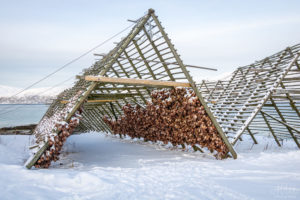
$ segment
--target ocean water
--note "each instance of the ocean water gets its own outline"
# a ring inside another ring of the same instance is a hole
[[[29,104],[31,105],[23,104],[0,104],[0,127],[23,125],[35,123],[38,123],[44,114],[47,110],[49,106],[50,105],[36,104]]]

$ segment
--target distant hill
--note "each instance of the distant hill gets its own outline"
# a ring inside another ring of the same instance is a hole
[[[34,88],[27,90],[16,96],[12,96],[23,89],[22,88],[12,87],[8,86],[0,85],[0,104],[44,104],[51,103],[54,98],[63,90],[66,88],[61,87],[57,87],[53,88],[49,87],[38,88]]]

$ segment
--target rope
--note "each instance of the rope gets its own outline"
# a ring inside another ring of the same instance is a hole
[[[70,61],[46,76],[39,80],[26,87],[20,91],[10,97],[13,97],[25,91],[41,82],[46,79],[50,77],[68,66],[77,61],[88,54],[106,43],[117,36],[125,31],[134,25],[135,24],[132,24],[116,34],[112,36],[106,40],[87,51],[81,55]]]
[[[13,107],[11,106],[4,109],[4,112],[0,113],[0,116],[1,116],[8,113],[12,112],[22,107],[24,105],[18,105],[20,106]],[[75,77],[72,76],[67,79],[53,86],[49,89],[47,89],[39,93],[40,94],[42,94],[48,91],[53,89],[58,86],[63,84],[64,83],[72,79],[73,78]],[[14,109],[9,109],[12,108]],[[4,118],[2,118],[0,117],[2,119]]]
[[[20,94],[36,85],[50,77],[68,66],[79,60],[93,51],[119,35],[127,30],[133,26],[135,24],[131,24],[131,25],[127,27],[119,32],[115,34],[99,44],[95,46],[89,50],[85,52],[79,56],[73,59],[67,63],[63,65],[54,71],[37,81],[31,84],[20,91],[9,97],[7,98],[11,98]],[[64,81],[51,87],[51,88],[41,92],[40,94],[42,94],[54,88],[71,79],[73,76]],[[0,114],[1,115],[11,112],[18,109],[20,106],[12,110],[6,110],[10,108],[9,107],[1,113]]]

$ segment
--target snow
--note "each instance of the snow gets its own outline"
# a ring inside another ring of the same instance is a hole
[[[72,111],[78,100],[78,99],[82,93],[82,91],[78,91],[73,97],[69,99],[68,103],[65,106],[65,107],[60,110],[55,112],[53,115],[49,117],[45,115],[44,116],[38,124],[34,131],[33,136],[34,134],[35,138],[32,143],[33,144],[34,142],[42,146],[43,146],[46,141],[47,143],[47,138],[49,137],[54,138],[57,134],[57,129],[56,124],[67,125],[68,127],[68,123],[64,121],[69,113]],[[34,153],[36,153],[37,149],[34,149],[33,148],[31,158]],[[77,117],[73,117],[75,118],[80,119]],[[29,158],[28,163],[30,160]]]
[[[237,143],[236,149],[239,153],[237,160],[230,159],[222,160],[217,160],[212,156],[190,151],[183,151],[179,149],[171,149],[167,146],[147,143],[137,140],[123,139],[113,136],[96,133],[90,133],[79,135],[74,135],[69,137],[63,149],[60,160],[53,164],[49,169],[27,170],[23,165],[29,154],[28,147],[32,136],[0,136],[0,187],[1,199],[130,199],[240,199],[300,199],[300,152],[292,141],[284,141],[282,148],[277,147],[273,141],[265,138],[257,137],[259,144],[254,146],[246,137],[242,143]]]

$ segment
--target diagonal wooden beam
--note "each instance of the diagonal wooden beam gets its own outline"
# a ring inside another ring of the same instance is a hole
[[[142,59],[142,60],[147,68],[149,72],[153,78],[154,80],[158,80],[157,79],[149,64],[149,61],[147,61],[143,54],[141,49],[139,47],[136,41],[134,40],[133,39],[133,44],[134,44],[139,54],[139,55]],[[130,59],[132,59],[131,57]]]
[[[234,149],[233,147],[228,140],[220,125],[217,121],[215,117],[206,103],[201,93],[198,89],[193,79],[186,68],[181,59],[177,53],[177,51],[164,30],[164,29],[157,18],[153,12],[151,15],[159,29],[166,42],[173,54],[176,61],[180,67],[186,78],[189,82],[196,95],[203,106],[207,114],[211,120],[213,124],[217,130],[220,136],[227,147],[233,158],[235,159],[237,158],[237,154]],[[144,32],[146,33],[145,30],[144,28]]]
[[[103,60],[107,61],[101,70],[99,74],[101,76],[105,75],[106,73],[112,66],[116,61],[120,55],[124,52],[125,49],[136,35],[140,32],[145,23],[147,22],[154,10],[150,9],[149,8],[148,14],[142,18],[140,22],[136,25],[130,33],[120,44],[116,49],[111,55],[107,55]],[[69,113],[66,117],[64,121],[68,122],[74,114],[80,107],[88,96],[95,88],[98,84],[96,82],[92,82],[87,88]],[[39,158],[49,146],[48,142],[45,142],[43,146],[39,149],[37,153],[28,159],[25,165],[29,169],[34,165]]]
[[[118,60],[118,58],[116,61],[119,66],[126,76],[127,78],[131,78],[130,77],[128,73],[124,68],[124,67]],[[141,96],[141,92],[138,90],[135,91],[140,94],[140,97],[144,103],[146,103],[146,99],[145,98],[142,94]],[[127,93],[132,93],[130,89],[126,90],[129,92]],[[137,101],[137,98],[135,97],[132,98],[136,101]],[[145,90],[149,93],[151,92],[147,89]],[[120,78],[119,75],[118,78]]]
[[[263,118],[266,123],[266,124],[275,140],[278,146],[282,146],[281,145],[272,127],[269,122],[265,116],[265,113],[262,111],[260,111],[261,114]]]
[[[286,93],[286,96],[288,99],[292,108],[294,109],[300,119],[300,111],[299,110],[295,104],[295,101],[294,103],[293,99],[289,93]],[[285,89],[285,85],[281,82],[280,84],[283,89]]]
[[[258,144],[257,140],[256,139],[253,134],[249,128],[248,126],[247,129],[247,130],[252,139],[254,143],[254,144]]]
[[[297,132],[300,133],[300,130],[288,124],[283,116],[276,105],[273,99],[271,99],[272,102],[275,108],[275,109],[280,117],[282,119],[280,120],[270,115],[269,114],[262,111],[261,112],[263,113],[274,120],[284,125],[287,129],[294,140],[296,144],[298,147],[299,149],[300,147],[300,145],[295,135],[292,131],[292,130]]]
[[[300,130],[296,128],[291,125],[289,125],[289,124],[278,119],[263,111],[261,111],[261,112],[274,120],[278,122],[291,129],[299,133],[300,133]]]
[[[165,63],[165,61],[161,55],[157,47],[149,35],[144,26],[143,29],[143,30],[147,38],[151,44],[153,49],[156,53],[156,55],[157,55],[165,70],[170,78],[170,80],[174,81],[175,79],[169,68]],[[154,16],[153,14],[152,17]]]

